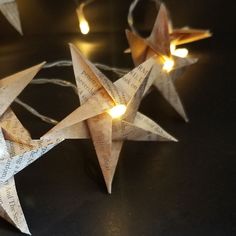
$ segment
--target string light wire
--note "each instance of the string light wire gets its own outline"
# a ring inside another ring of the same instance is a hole
[[[134,11],[136,8],[139,2],[143,1],[141,0],[134,0],[130,5],[127,17],[128,24],[130,28],[134,33],[138,34],[138,33],[134,25]],[[155,3],[156,5],[157,10],[159,8],[161,3],[160,0],[150,0],[150,1]]]
[[[31,81],[31,84],[36,85],[47,84],[52,84],[64,87],[72,88],[74,92],[78,95],[78,91],[76,86],[72,83],[61,79],[55,78],[39,78]],[[28,111],[28,112],[37,117],[43,121],[50,124],[55,125],[59,122],[58,121],[50,117],[44,115],[40,113],[32,107],[27,104],[18,98],[16,98],[15,101],[17,104],[21,106]],[[114,73],[120,77],[124,76],[124,75],[130,71],[129,69],[119,68],[113,67],[99,63],[94,63],[96,67],[105,71],[109,71]],[[141,0],[134,0],[131,4],[129,8],[128,15],[127,17],[128,23],[132,31],[137,33],[137,30],[135,29],[134,22],[133,13],[137,5]],[[71,67],[72,65],[72,61],[68,60],[60,60],[54,62],[45,64],[43,68],[46,69],[57,67]],[[85,1],[80,4],[78,0],[74,0],[75,3],[78,8],[83,3],[83,7],[95,1],[96,0],[89,0]],[[160,0],[150,0],[155,2],[156,4],[160,4]]]
[[[78,95],[78,91],[76,85],[68,81],[56,78],[36,78],[38,79],[33,79],[30,84],[35,85],[49,84],[53,84],[59,86],[70,88],[73,90],[76,95]],[[17,99],[16,97],[15,102],[26,110],[33,115],[37,117],[42,120],[42,121],[50,124],[55,125],[59,122],[58,121],[52,118],[42,114],[32,107],[18,98]],[[94,63],[96,67],[105,71],[109,71],[114,73],[120,77],[124,75],[129,72],[129,69],[125,69],[113,67],[99,63]],[[57,67],[70,67],[73,65],[71,60],[61,60],[50,63],[45,64],[43,68],[46,69]]]

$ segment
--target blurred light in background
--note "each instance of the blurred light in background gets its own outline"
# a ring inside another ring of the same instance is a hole
[[[79,22],[79,25],[81,33],[85,35],[89,33],[90,29],[89,24],[85,17],[84,12],[84,8],[86,5],[86,3],[81,3],[83,4],[80,4],[76,11],[77,13],[78,18]]]

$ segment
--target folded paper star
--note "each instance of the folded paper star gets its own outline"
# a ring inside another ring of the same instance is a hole
[[[183,73],[182,69],[198,61],[194,58],[186,57],[189,52],[184,49],[176,49],[176,45],[182,44],[184,40],[190,42],[205,37],[208,31],[193,30],[187,29],[175,30],[171,30],[170,23],[166,7],[162,3],[152,31],[150,35],[147,39],[144,39],[134,33],[127,30],[126,33],[132,55],[133,60],[136,66],[155,54],[158,55],[159,59],[150,74],[150,82],[158,89],[165,99],[166,99],[185,121],[189,121],[181,101],[173,83],[175,79]]]
[[[0,216],[19,229],[22,233],[30,234],[20,203],[18,197],[15,185],[14,176],[16,174],[48,151],[61,141],[61,140],[54,141],[54,142],[38,140],[32,140],[27,130],[22,125],[13,112],[9,107],[13,101],[32,79],[42,66],[44,64],[40,64],[1,80],[0,81]]]
[[[155,62],[155,57],[148,60],[114,83],[113,83],[89,61],[85,58],[75,46],[70,45],[74,70],[81,106],[64,119],[44,136],[43,139],[57,139],[58,137],[66,139],[86,139],[91,138],[93,142],[108,191],[111,194],[112,182],[120,153],[124,140],[149,141],[175,141],[177,140],[163,130],[160,126],[150,119],[137,111],[144,91],[147,84],[147,76]]]
[[[14,28],[22,35],[23,35],[22,29],[21,25],[19,12],[17,4],[15,0],[0,0],[0,10],[5,17]]]

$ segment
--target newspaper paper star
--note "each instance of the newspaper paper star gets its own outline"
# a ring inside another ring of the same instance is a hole
[[[22,29],[21,25],[19,12],[17,4],[15,0],[0,0],[0,10],[5,17],[14,28],[22,35],[23,35]]]
[[[95,147],[98,159],[104,178],[107,187],[108,193],[111,193],[112,183],[119,156],[124,140],[149,141],[177,141],[153,121],[141,113],[137,112],[147,80],[147,76],[155,61],[153,58],[151,58],[117,81],[113,83],[100,72],[92,63],[85,59],[78,49],[74,46],[70,45],[74,70],[81,106],[64,119],[44,136],[43,139],[51,139],[59,137],[65,139],[86,139],[91,138]]]
[[[38,71],[39,71],[43,64],[41,64],[0,80],[0,216],[19,229],[23,233],[30,234],[17,194],[14,178],[14,175],[36,160],[41,156],[47,152],[58,143],[55,142],[36,140],[32,140],[27,130],[22,125],[13,112],[9,107],[13,101],[25,87],[33,78]]]
[[[159,59],[156,64],[153,68],[150,77],[150,82],[158,89],[165,99],[166,99],[185,121],[188,121],[188,119],[181,101],[173,83],[175,79],[183,73],[185,67],[197,62],[197,59],[188,57],[186,57],[188,52],[184,49],[175,49],[176,43],[181,44],[180,38],[184,36],[177,36],[177,32],[181,30],[174,30],[175,33],[170,34],[170,19],[169,21],[167,10],[164,4],[162,4],[158,14],[152,31],[150,35],[146,40],[133,33],[127,30],[126,33],[127,37],[130,47],[132,55],[133,60],[136,66],[155,54],[159,55]],[[188,40],[194,40],[190,33],[188,34],[186,33]]]

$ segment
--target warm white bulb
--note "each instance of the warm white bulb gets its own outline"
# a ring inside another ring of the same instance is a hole
[[[176,49],[174,53],[171,55],[174,55],[178,57],[185,58],[187,57],[189,52],[188,51],[186,48],[179,48],[181,49]]]
[[[174,65],[175,64],[173,59],[169,58],[166,57],[164,62],[163,69],[164,70],[168,72],[169,72],[173,69]]]
[[[82,34],[88,34],[90,30],[89,24],[85,17],[84,13],[84,9],[85,5],[83,2],[76,11],[77,11],[77,15],[78,17],[80,30]]]
[[[184,48],[182,48],[176,49],[175,43],[174,45],[173,42],[170,47],[171,54],[174,56],[181,57],[181,58],[185,58],[187,57],[189,52],[188,49]]]
[[[88,34],[90,30],[88,22],[84,19],[80,21],[80,29],[81,33],[86,35],[87,34]]]
[[[119,104],[115,106],[114,107],[107,111],[110,116],[114,119],[120,118],[120,117],[124,115],[127,109],[127,107],[125,105]]]

